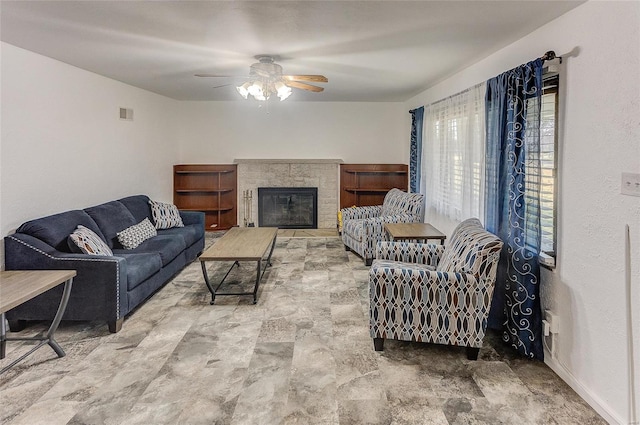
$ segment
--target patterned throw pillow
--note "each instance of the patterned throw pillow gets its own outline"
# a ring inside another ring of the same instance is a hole
[[[164,203],[148,200],[151,207],[152,215],[156,229],[166,229],[176,227],[184,227],[184,225],[178,209],[175,205],[168,203]]]
[[[112,251],[102,239],[92,230],[82,225],[78,225],[75,231],[69,235],[69,239],[79,248],[81,252],[92,255],[111,256],[113,255]]]
[[[157,232],[155,228],[151,223],[148,218],[146,218],[139,223],[117,233],[117,238],[121,245],[126,249],[134,249],[146,240],[157,235]]]

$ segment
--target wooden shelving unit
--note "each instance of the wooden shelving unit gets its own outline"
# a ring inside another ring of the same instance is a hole
[[[353,206],[360,206],[381,205],[387,192],[393,188],[397,188],[406,191],[408,187],[408,165],[404,164],[340,164],[340,208],[345,208]]]
[[[185,164],[183,165],[174,165],[174,204],[180,209],[190,211],[201,211],[205,213],[205,230],[209,231],[220,230],[225,230],[237,225],[237,164]]]

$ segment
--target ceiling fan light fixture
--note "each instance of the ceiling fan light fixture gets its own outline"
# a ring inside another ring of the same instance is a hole
[[[250,85],[250,82],[246,82],[240,86],[237,86],[236,89],[241,96],[245,99],[247,99],[249,94],[250,94],[248,89]]]
[[[256,100],[263,101],[268,100],[270,96],[275,95],[282,101],[286,100],[293,93],[293,88],[305,90],[313,92],[322,92],[325,88],[310,84],[306,82],[321,83],[325,83],[329,81],[325,76],[312,74],[288,75],[284,75],[282,68],[279,64],[275,63],[276,57],[268,55],[260,55],[255,57],[259,62],[255,63],[250,66],[249,76],[245,83],[235,87],[237,91],[244,99],[248,99],[250,94]],[[228,76],[210,74],[194,74],[198,77],[230,77]],[[230,85],[229,84],[213,87],[216,88]]]
[[[280,101],[284,101],[286,99],[292,94],[292,90],[289,86],[285,85],[282,81],[279,81],[274,84],[275,88],[278,98],[279,96]]]
[[[253,97],[259,100],[263,100],[262,99],[258,99],[260,97],[264,97],[264,93],[263,90],[264,86],[262,82],[258,80],[256,80],[251,83],[248,88],[248,93],[252,95]]]

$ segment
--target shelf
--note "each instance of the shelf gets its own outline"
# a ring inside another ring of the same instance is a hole
[[[362,206],[381,205],[386,195],[391,189],[396,188],[406,191],[408,186],[408,166],[405,164],[340,164],[340,208],[345,208],[351,206]]]
[[[176,189],[175,192],[178,193],[220,193],[231,192],[235,190],[235,188],[224,188],[216,189],[208,188],[204,188],[202,189]]]
[[[173,195],[174,203],[179,209],[187,211],[199,211],[205,213],[205,230],[225,230],[237,225],[237,166],[233,164],[181,164],[173,166]]]
[[[407,174],[407,171],[399,171],[393,170],[389,171],[379,170],[357,170],[347,169],[343,171],[347,173],[358,174]]]
[[[211,208],[207,207],[208,208],[179,208],[184,211],[188,211],[209,212],[219,212],[230,211],[234,209],[236,207],[215,207]]]
[[[388,188],[344,188],[344,190],[351,192],[357,193],[360,192],[385,193],[389,191],[391,189],[387,187]]]
[[[231,173],[235,171],[233,170],[221,170],[217,171],[205,170],[176,170],[175,173],[178,174],[211,174],[213,175],[218,174],[222,174]]]

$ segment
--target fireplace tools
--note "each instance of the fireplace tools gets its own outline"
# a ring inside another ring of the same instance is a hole
[[[243,193],[244,215],[244,227],[254,227],[255,225],[252,218],[252,190],[244,190]]]

